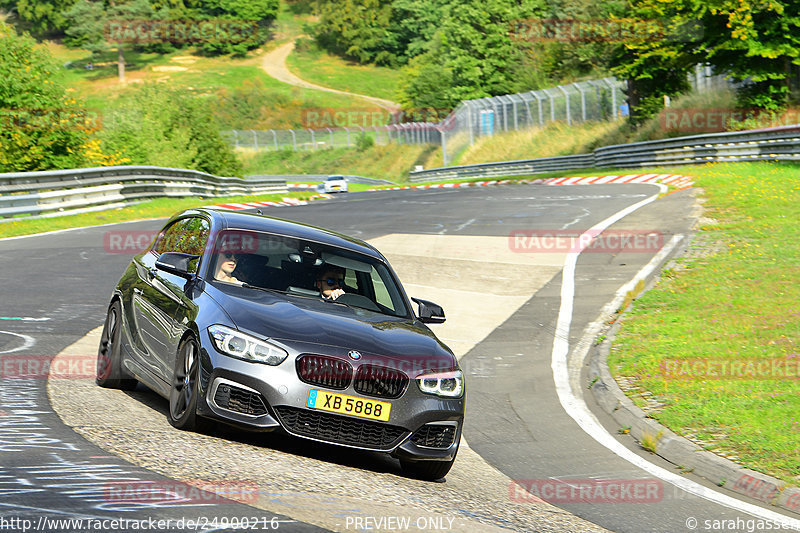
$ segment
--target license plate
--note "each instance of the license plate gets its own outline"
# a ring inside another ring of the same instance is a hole
[[[391,408],[391,404],[387,402],[383,402],[312,389],[309,393],[307,407],[337,413],[344,414],[373,420],[384,421],[388,421]]]

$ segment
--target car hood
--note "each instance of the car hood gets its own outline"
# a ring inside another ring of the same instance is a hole
[[[339,348],[334,352],[357,350],[367,359],[378,357],[414,361],[425,359],[435,359],[437,368],[456,368],[457,364],[453,354],[426,326],[415,320],[390,316],[315,298],[298,297],[233,286],[224,290],[216,289],[210,294],[232,319],[237,328],[263,338],[271,338],[299,351],[311,351],[311,345]],[[315,350],[331,354],[331,350]]]

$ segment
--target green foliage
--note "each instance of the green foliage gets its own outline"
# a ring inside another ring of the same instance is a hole
[[[35,41],[27,35],[20,36],[8,26],[0,22],[0,114],[0,172],[17,172],[82,167],[85,161],[82,148],[89,139],[90,133],[86,123],[86,113],[75,100],[67,96],[65,89],[56,80],[57,66],[50,55],[35,45]]]
[[[220,39],[207,41],[201,44],[200,49],[210,55],[228,54],[243,55],[249,50],[259,47],[269,39],[269,24],[276,18],[279,8],[279,0],[201,0],[194,14],[194,18],[203,19],[203,18],[254,22],[258,23],[257,33],[245,41],[238,41],[234,39]]]
[[[374,146],[375,142],[374,138],[365,132],[361,132],[356,138],[355,141],[356,147],[359,152],[363,152]]]
[[[66,20],[64,14],[75,2],[75,0],[19,0],[15,2],[2,2],[10,7],[14,7],[19,18],[23,23],[26,28],[36,35],[45,35],[59,31],[63,31],[66,25]]]
[[[768,110],[778,110],[788,103],[793,90],[797,90],[796,76],[800,61],[800,4],[793,0],[631,0],[632,14],[642,19],[660,21],[664,28],[661,38],[643,39],[625,43],[618,48],[614,62],[615,74],[632,80],[631,104],[640,110],[639,117],[652,111],[659,97],[665,94],[673,95],[686,90],[684,76],[695,63],[709,63],[719,73],[726,73],[739,80],[747,80],[739,98],[740,107],[756,107]],[[637,114],[634,110],[632,120],[637,121]]]
[[[518,86],[514,77],[516,67],[524,55],[524,47],[513,39],[509,31],[513,22],[543,14],[543,3],[527,2],[522,5],[512,0],[467,0],[461,2],[448,4],[443,11],[443,19],[430,49],[418,58],[409,70],[403,83],[401,99],[406,108],[429,108],[431,98],[435,98],[437,105],[453,106],[461,100],[512,93]],[[430,91],[439,93],[434,96]]]
[[[161,85],[144,85],[121,96],[104,121],[104,130],[99,134],[105,150],[119,152],[130,158],[132,164],[152,165],[192,169],[219,175],[241,175],[241,168],[230,148],[219,134],[219,127],[213,118],[207,101]]]
[[[316,12],[321,20],[316,28],[316,38],[322,47],[345,57],[365,63],[391,64],[396,58],[396,50],[389,49],[386,39],[391,21],[391,0],[318,0]]]
[[[403,72],[399,87],[399,102],[406,111],[412,110],[420,112],[433,112],[453,108],[459,102],[448,94],[453,84],[453,75],[452,71],[435,63],[435,59],[427,53],[411,60],[408,66]]]

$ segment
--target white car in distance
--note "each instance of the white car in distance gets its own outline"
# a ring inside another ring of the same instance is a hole
[[[322,188],[323,192],[327,193],[344,192],[348,192],[348,183],[345,177],[341,175],[330,175],[322,184]]]

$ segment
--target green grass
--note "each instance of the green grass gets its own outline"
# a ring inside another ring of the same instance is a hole
[[[34,219],[18,218],[13,221],[0,223],[0,238],[39,233],[57,230],[115,223],[145,219],[154,219],[168,217],[181,210],[196,207],[229,203],[264,201],[280,201],[284,196],[306,200],[317,193],[313,192],[291,192],[284,194],[276,194],[252,196],[241,196],[210,198],[195,197],[185,198],[160,198],[121,208],[101,212],[66,215],[58,217]]]
[[[115,52],[104,54],[93,62],[95,68],[89,71],[82,66],[93,59],[88,51],[71,49],[49,42],[47,47],[64,67],[61,71],[62,80],[77,97],[82,98],[88,108],[102,115],[113,108],[115,98],[142,83],[165,83],[194,94],[220,96],[220,103],[216,104],[217,114],[222,120],[221,129],[282,129],[307,127],[307,112],[323,109],[348,110],[365,108],[364,101],[355,97],[296,87],[280,82],[267,75],[261,67],[263,51],[254,51],[244,58],[220,57],[205,57],[192,54],[192,50],[182,50],[163,55],[126,52],[126,83],[120,84],[117,77]],[[244,88],[249,91],[250,100],[256,98],[262,105],[257,117],[245,124],[225,122],[226,117],[235,116],[234,107],[242,105],[242,97],[233,93]],[[263,49],[270,48],[273,42]]]
[[[295,49],[287,59],[287,65],[294,74],[307,81],[327,87],[354,93],[377,97],[393,101],[397,98],[396,91],[401,75],[399,70],[378,66],[357,64],[330,54],[320,49],[311,41],[307,39],[299,39]],[[361,108],[366,107],[362,102]]]
[[[749,164],[710,164],[690,171],[704,192],[707,222],[700,230],[691,251],[664,275],[656,287],[637,299],[615,340],[609,360],[612,373],[633,379],[632,398],[642,405],[642,392],[648,391],[667,406],[650,414],[674,431],[703,444],[707,449],[735,459],[742,465],[796,483],[800,474],[800,440],[800,382],[797,378],[735,379],[675,379],[662,369],[662,362],[702,360],[737,362],[781,360],[800,364],[800,243],[797,238],[797,222],[800,218],[800,167],[780,164],[757,163]]]
[[[386,146],[374,146],[363,151],[359,151],[354,148],[338,148],[295,152],[290,150],[251,152],[240,152],[240,158],[244,161],[244,174],[325,174],[338,173],[356,175],[399,182],[407,182],[409,171],[419,164],[427,166],[427,160],[436,152],[436,147],[421,145],[388,145]]]

